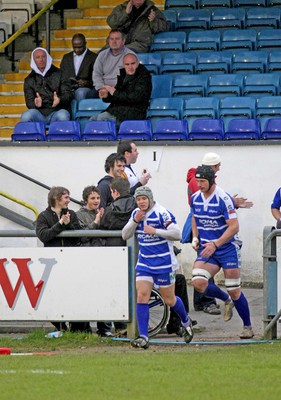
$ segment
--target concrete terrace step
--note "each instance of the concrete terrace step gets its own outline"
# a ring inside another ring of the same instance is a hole
[[[28,74],[25,72],[21,72],[19,73],[8,73],[4,75],[4,78],[6,82],[11,81],[9,82],[18,83],[23,83],[23,82],[25,78]]]
[[[85,18],[81,19],[68,19],[66,25],[67,28],[74,29],[98,29],[102,28],[106,29],[109,28],[105,18],[100,19],[88,18]]]
[[[97,18],[97,19],[102,17],[106,18],[111,12],[113,8],[114,7],[110,7],[106,8],[88,8],[83,10],[83,16],[87,18],[91,17],[92,18]]]
[[[56,50],[64,50],[68,52],[72,51],[72,44],[71,39],[66,38],[68,39],[52,39],[50,42],[51,51]],[[105,45],[105,39],[88,39],[87,37],[87,47],[90,49],[96,48],[100,48]],[[46,48],[46,42],[44,39],[42,42],[42,46]]]
[[[20,122],[20,114],[18,114],[15,116],[8,117],[4,116],[0,116],[0,121],[1,127],[7,128],[9,129],[14,127],[16,123]]]
[[[21,95],[23,94],[23,84],[21,83],[0,83],[0,92],[1,94],[14,95],[14,94]]]
[[[82,33],[86,36],[87,40],[89,39],[102,38],[106,39],[109,33],[110,29],[109,26],[107,29],[101,28],[102,29],[97,29],[91,28],[93,29],[84,28],[86,29],[80,29],[81,33]],[[73,35],[77,33],[77,29],[68,29],[66,30],[56,30],[54,33],[54,39],[65,38],[72,39]]]
[[[25,100],[24,95],[12,95],[14,96],[6,95],[1,95],[0,98],[0,104],[3,105],[9,105],[11,104],[16,105],[20,105],[25,104]]]
[[[20,115],[22,112],[27,110],[27,108],[25,104],[19,105],[8,104],[6,105],[0,105],[0,115],[6,116],[7,115],[12,116],[16,115]]]

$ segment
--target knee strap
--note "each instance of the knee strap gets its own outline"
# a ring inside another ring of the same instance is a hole
[[[192,271],[192,281],[196,280],[197,279],[203,279],[208,281],[211,277],[211,275],[208,271],[201,268],[194,268]]]
[[[225,284],[227,291],[230,291],[238,289],[241,287],[241,279],[239,278],[234,279],[230,279],[226,278],[225,280]]]

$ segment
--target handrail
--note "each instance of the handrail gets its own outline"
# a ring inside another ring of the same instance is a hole
[[[31,205],[25,202],[10,195],[4,192],[0,192],[0,196],[2,196],[10,200],[27,208],[33,211],[35,215],[35,216],[37,220],[38,214],[39,214],[37,209]]]
[[[28,180],[33,183],[37,184],[37,185],[49,190],[51,189],[51,187],[26,175],[6,165],[2,163],[0,163],[0,167],[4,168],[13,173]],[[71,197],[70,196],[70,200],[75,203],[79,205],[82,205],[81,201],[75,199]]]
[[[28,21],[16,32],[7,40],[1,45],[0,46],[0,52],[3,50],[10,44],[38,19],[42,15],[51,8],[54,4],[58,2],[58,0],[51,0],[49,4],[45,6],[35,15]]]

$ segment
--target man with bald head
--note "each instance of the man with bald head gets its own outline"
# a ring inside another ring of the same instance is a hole
[[[110,103],[109,107],[102,113],[97,116],[92,117],[91,119],[104,120],[115,120],[118,127],[123,120],[139,120],[146,119],[146,113],[149,103],[152,87],[151,77],[149,72],[144,65],[140,64],[136,54],[126,54],[123,58],[123,68],[120,69],[120,73],[115,86],[104,85],[104,87],[99,90],[99,97],[103,99],[104,102]]]

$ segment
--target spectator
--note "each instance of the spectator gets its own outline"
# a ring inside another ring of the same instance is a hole
[[[128,54],[124,56],[123,61],[124,68],[122,68],[115,87],[106,85],[99,91],[99,97],[103,99],[103,101],[110,103],[109,107],[103,112],[90,118],[93,120],[115,120],[118,127],[123,120],[142,120],[146,118],[146,113],[149,103],[152,88],[151,77],[149,72],[146,67],[139,63],[137,56],[133,54]]]
[[[99,208],[100,206],[100,193],[97,187],[93,186],[88,186],[84,188],[82,195],[84,205],[76,212],[81,228],[90,230],[95,229],[99,229],[101,220],[104,210],[103,208]],[[111,323],[100,321],[97,324],[97,333],[102,337],[112,337],[111,327]],[[105,240],[102,238],[93,237],[85,238],[81,238],[81,246],[101,246],[105,245]],[[84,329],[91,329],[89,322],[84,322]]]
[[[204,294],[208,297],[218,298],[223,301],[225,305],[224,312],[224,320],[229,321],[233,315],[234,306],[243,322],[243,328],[240,338],[245,339],[251,339],[254,335],[251,324],[249,306],[246,298],[241,290],[240,268],[241,264],[240,255],[240,251],[242,244],[238,237],[239,225],[236,213],[233,199],[222,189],[216,186],[215,179],[215,174],[213,170],[210,166],[203,165],[196,168],[196,178],[199,189],[191,198],[190,203],[192,213],[192,233],[193,235],[192,246],[197,252],[197,256],[192,271],[192,278],[193,284],[197,291]],[[227,293],[222,290],[214,283],[208,280],[219,272],[222,268],[224,274]]]
[[[159,32],[168,31],[169,29],[169,24],[160,10],[156,7],[152,1],[148,0],[129,0],[115,7],[107,19],[108,25],[113,29],[121,29],[124,34],[126,34],[126,41],[125,43],[127,47],[136,52],[148,52],[151,44],[153,35]]]
[[[125,35],[119,30],[111,30],[108,37],[108,42],[109,48],[101,51],[98,55],[96,61],[94,65],[93,73],[93,77],[92,77],[94,88],[97,92],[101,89],[106,85],[114,87],[117,82],[117,77],[119,74],[120,70],[123,66],[123,59],[124,55],[129,54],[134,54],[131,50],[125,47]],[[97,97],[99,97],[97,93]]]
[[[281,188],[279,188],[275,194],[274,198],[271,205],[271,212],[273,216],[276,220],[276,227],[277,229],[281,229],[281,214],[280,210],[281,206]]]
[[[110,183],[112,179],[117,177],[121,177],[124,172],[124,168],[126,160],[122,155],[115,153],[111,153],[106,159],[104,168],[107,174],[98,182],[98,188],[100,192],[101,198],[100,207],[104,208],[112,203],[113,199],[110,188]]]
[[[161,294],[165,302],[171,309],[177,313],[181,320],[184,340],[188,343],[192,340],[193,334],[192,323],[187,314],[182,300],[177,296],[175,296],[175,277],[178,266],[173,246],[173,240],[180,240],[180,231],[174,216],[166,209],[154,201],[152,191],[147,187],[140,187],[135,191],[135,196],[138,207],[134,210],[129,221],[122,230],[123,239],[126,240],[134,235],[136,231],[140,247],[136,270],[137,307],[136,309],[139,333],[139,337],[135,338],[131,343],[131,346],[146,349],[149,347],[148,335],[149,307],[148,303],[154,283],[159,286]]]
[[[46,210],[40,213],[36,222],[36,234],[45,247],[61,247],[78,246],[80,243],[80,238],[70,237],[57,237],[58,234],[66,230],[76,230],[80,229],[79,222],[75,212],[67,208],[70,202],[70,194],[68,189],[59,186],[57,187],[52,187],[48,194],[48,206]],[[72,322],[70,325],[70,331],[74,332],[82,330],[79,322]],[[66,322],[51,322],[59,330],[67,330]]]
[[[44,122],[45,124],[49,124],[54,121],[70,120],[70,114],[71,102],[73,95],[69,84],[62,76],[62,71],[52,64],[52,58],[44,48],[38,47],[32,52],[31,59],[31,64],[32,72],[24,79],[24,92],[26,104],[29,110],[22,112],[21,121],[27,122],[31,121],[38,122]]]
[[[74,94],[75,99],[78,101],[85,98],[91,97],[97,97],[97,93],[93,88],[93,84],[92,77],[94,64],[97,57],[97,55],[86,47],[87,42],[85,36],[80,33],[76,33],[72,39],[72,43],[73,51],[70,52],[64,55],[61,62],[60,67],[63,73],[64,78],[69,81],[72,90]]]
[[[133,140],[121,140],[118,145],[117,149],[117,153],[118,153],[124,156],[126,160],[125,170],[123,176],[128,179],[130,186],[130,193],[133,195],[136,189],[141,186],[146,185],[151,177],[150,173],[145,169],[144,169],[140,178],[137,175],[132,166],[132,164],[135,164],[139,155],[136,144]]]

